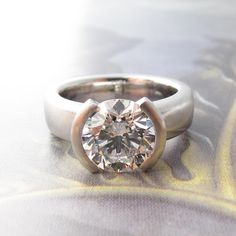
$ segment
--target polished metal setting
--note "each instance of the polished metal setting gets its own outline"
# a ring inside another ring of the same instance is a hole
[[[135,169],[139,169],[145,171],[153,166],[160,157],[164,149],[165,145],[167,139],[174,137],[182,133],[190,126],[193,116],[193,98],[191,89],[186,85],[178,81],[170,79],[152,76],[115,74],[117,75],[104,75],[76,78],[60,85],[49,90],[45,102],[45,114],[47,123],[49,128],[53,134],[63,139],[71,141],[76,156],[87,169],[91,172],[102,172],[104,168],[101,168],[90,159],[84,149],[82,141],[82,132],[86,122],[91,115],[99,109],[99,103],[112,99],[126,99],[136,102],[144,113],[151,119],[155,129],[155,144],[152,153]],[[117,172],[123,172],[120,168]]]

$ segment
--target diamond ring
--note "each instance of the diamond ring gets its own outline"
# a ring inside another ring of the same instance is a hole
[[[186,85],[178,81],[166,78],[151,76],[115,74],[117,75],[105,75],[76,78],[56,86],[49,90],[45,102],[45,114],[47,123],[49,128],[53,134],[63,139],[71,141],[75,155],[86,168],[92,173],[105,171],[114,172],[126,172],[138,170],[144,171],[154,166],[165,148],[166,140],[174,137],[185,131],[191,124],[193,116],[194,103],[191,89]]]

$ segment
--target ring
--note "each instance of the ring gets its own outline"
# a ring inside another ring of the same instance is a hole
[[[139,170],[145,171],[153,166],[160,157],[165,147],[166,140],[174,137],[185,131],[191,124],[193,116],[194,105],[192,91],[188,86],[181,82],[172,79],[153,76],[116,74],[114,75],[102,75],[77,78],[58,85],[50,89],[46,97],[44,106],[47,125],[53,134],[63,139],[71,141],[75,155],[86,168],[92,173],[105,171],[112,172],[127,172]]]

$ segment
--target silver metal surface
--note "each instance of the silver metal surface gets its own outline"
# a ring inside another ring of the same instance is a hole
[[[152,102],[147,98],[142,98],[137,102],[140,106],[142,110],[143,111],[150,117],[154,125],[156,137],[155,138],[155,144],[154,149],[152,155],[143,162],[139,168],[143,171],[145,171],[154,166],[155,163],[157,162],[161,155],[164,150],[166,142],[166,128],[165,123],[161,115],[157,112],[156,108]]]
[[[115,98],[126,98],[137,101],[143,97],[146,97],[150,99],[156,108],[158,113],[162,115],[166,127],[167,139],[177,136],[187,129],[191,124],[193,116],[193,98],[191,89],[186,85],[178,81],[166,78],[153,76],[113,74],[111,75],[102,75],[82,77],[76,78],[58,85],[48,91],[45,101],[45,116],[49,128],[53,134],[63,139],[67,140],[71,140],[71,126],[76,114],[80,114],[85,101],[89,98],[99,101]]]
[[[71,140],[72,146],[76,156],[80,161],[90,172],[95,173],[100,171],[100,170],[94,162],[89,159],[84,149],[81,141],[83,125],[86,121],[89,115],[90,115],[98,109],[98,103],[90,99],[86,101],[80,112],[76,115],[73,122],[72,121],[71,134]]]

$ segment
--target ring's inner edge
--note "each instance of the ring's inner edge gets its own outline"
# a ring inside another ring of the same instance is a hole
[[[162,84],[151,80],[147,80],[122,78],[113,78],[107,79],[109,78],[104,79],[100,79],[95,81],[83,82],[79,84],[72,84],[58,92],[63,97],[67,99],[79,102],[84,102],[89,99],[93,99],[99,102],[106,100],[117,98],[121,98],[136,101],[143,97],[147,97],[153,101],[162,99],[171,96],[177,92],[177,89],[171,86]]]

